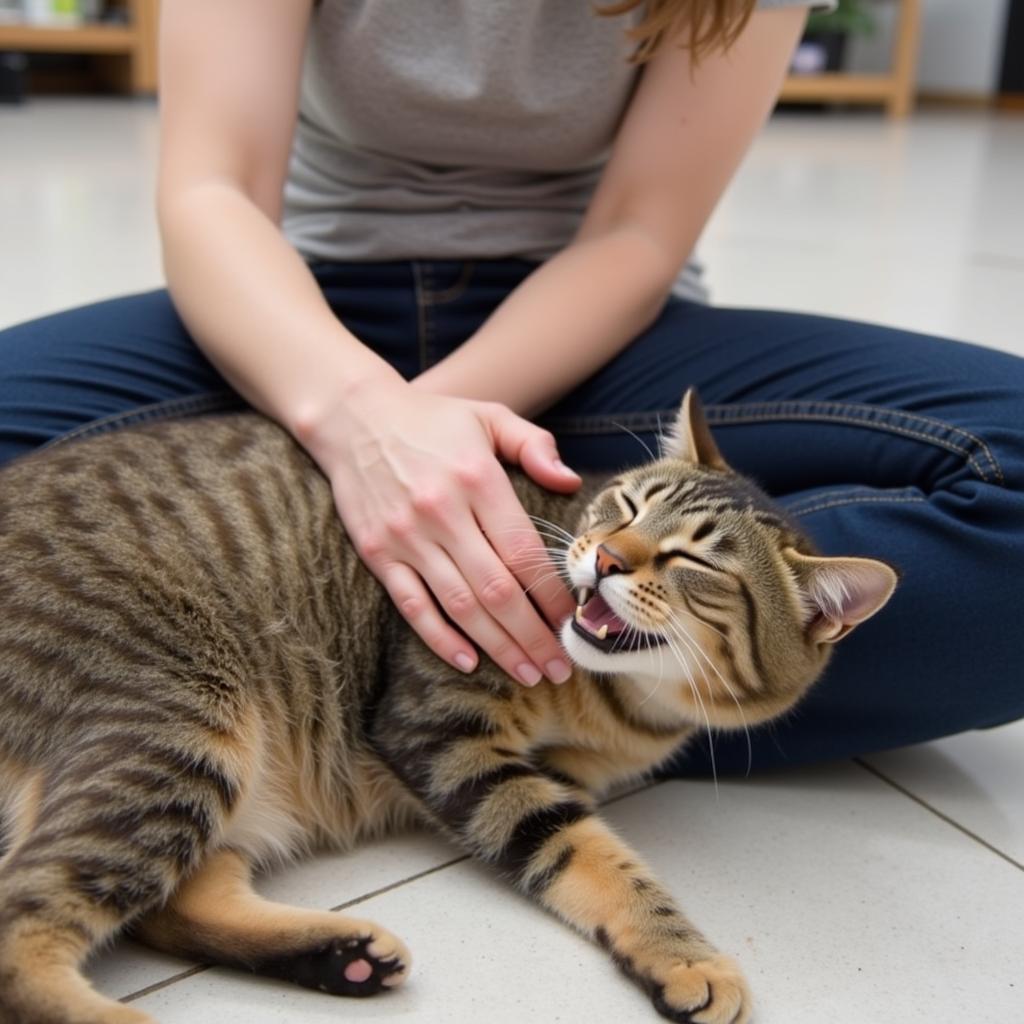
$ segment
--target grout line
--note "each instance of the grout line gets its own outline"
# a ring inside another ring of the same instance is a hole
[[[665,779],[655,778],[639,784],[634,788],[628,790],[616,795],[605,799],[599,802],[598,806],[603,808],[614,804],[629,797],[656,787],[662,785]]]
[[[327,912],[337,912],[351,907],[429,876],[437,872],[471,859],[471,855],[464,854],[452,859],[391,883],[329,908]],[[222,965],[212,964],[199,964],[120,998],[119,1002],[126,1004],[132,1002],[184,980],[188,979]],[[632,789],[600,802],[601,807],[609,806],[626,798],[656,787],[664,780],[656,779],[641,784]]]
[[[371,898],[391,891],[416,881],[440,871],[470,859],[470,854],[463,854],[439,865],[427,869],[408,877],[389,884],[356,898],[330,908],[330,912],[336,912],[354,906]]]
[[[336,912],[359,904],[374,897],[393,890],[469,859],[471,855],[465,854],[364,894],[333,907],[328,908],[327,912]],[[210,970],[214,967],[224,965],[214,964],[200,964],[120,998],[120,1002],[129,1003],[174,984]]]
[[[122,1003],[128,1003],[160,990],[173,984],[204,972],[210,969],[210,965],[197,965],[191,968],[120,998],[118,1001]]]
[[[1024,864],[1018,861],[932,805],[903,786],[887,776],[871,764],[859,758],[852,758],[853,762],[875,776],[880,780],[912,800],[941,820],[984,847],[1019,870],[1024,871]]]

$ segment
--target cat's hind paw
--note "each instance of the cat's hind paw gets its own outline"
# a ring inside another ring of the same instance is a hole
[[[668,969],[652,991],[652,1002],[662,1016],[678,1024],[747,1024],[750,1018],[752,999],[744,978],[733,961],[726,956],[717,956],[690,964],[680,963]]]
[[[409,952],[401,941],[386,931],[368,923],[368,928],[360,933],[332,938],[307,949],[259,964],[255,971],[330,994],[357,997],[371,996],[404,983],[412,963]]]

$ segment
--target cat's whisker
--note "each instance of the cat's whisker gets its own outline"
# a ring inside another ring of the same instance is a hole
[[[559,534],[551,533],[533,528],[515,527],[511,527],[503,529],[488,531],[495,536],[525,535],[542,537],[567,550],[575,540],[575,538],[567,538]]]
[[[530,553],[532,554],[512,558],[508,560],[507,564],[512,568],[536,568],[554,565],[561,569],[566,567],[564,561],[556,556],[552,555],[543,555],[539,553]]]
[[[541,550],[525,552],[510,559],[508,564],[521,564],[534,559],[538,564],[542,564],[546,562],[552,562],[565,563],[567,559],[565,552],[557,549],[547,548]]]
[[[620,423],[612,420],[612,425],[622,430],[631,436],[641,445],[652,461],[657,461],[658,458],[647,443],[634,432]]]
[[[558,572],[551,572],[539,578],[526,587],[524,589],[524,593],[529,594],[531,590],[543,584],[552,579],[561,577]]]
[[[752,766],[752,746],[749,727],[741,703],[727,680],[714,662],[700,646],[694,642],[697,652],[714,672],[736,706],[741,719],[748,748],[748,774]],[[680,629],[692,638],[685,626],[678,620],[671,609],[667,610],[667,624]]]
[[[559,524],[539,516],[528,514],[526,515],[533,525],[532,529],[537,532],[541,532],[537,527],[542,527],[566,541],[572,542],[576,539],[575,535],[567,529]],[[509,530],[516,529],[525,532],[526,528],[519,525],[507,527]]]
[[[714,670],[724,688],[736,706],[741,722],[744,733],[747,749],[748,759],[747,772],[748,776],[752,768],[752,741],[749,726],[741,703],[732,687],[726,679],[703,650],[700,650],[701,655]]]
[[[574,534],[559,524],[552,521],[536,515],[528,514],[528,518],[536,525],[545,526],[560,534],[568,540],[574,540],[576,539]]]
[[[664,676],[664,668],[665,670],[663,645],[659,644],[656,648],[659,658],[659,669],[658,686],[660,686]]]
[[[752,770],[752,743],[749,726],[742,705],[733,689],[714,663],[695,641],[693,642],[697,652],[714,671],[723,686],[735,705],[739,714],[746,742],[748,756],[747,775]],[[690,636],[681,623],[670,621],[666,625],[678,634],[678,629],[680,628]],[[713,699],[710,682],[705,673],[705,680],[708,686],[709,694],[709,699]]]
[[[694,637],[684,628],[680,628],[678,624],[668,623],[670,629],[686,647],[690,653],[696,656],[696,666],[703,681],[707,688],[709,702],[714,700],[714,695],[708,674],[701,663],[701,658],[721,677],[715,665],[711,662]]]
[[[627,622],[625,630],[623,634],[621,647],[625,648],[629,648],[634,636],[639,636],[644,632],[639,627]],[[653,697],[655,696],[659,689],[663,680],[663,671],[660,671],[658,679],[653,689],[639,702],[638,707],[642,706]],[[663,655],[659,647],[659,656],[663,668]]]
[[[664,634],[666,642],[673,650],[684,669],[688,683],[704,719],[709,742],[709,755],[717,800],[719,793],[717,775],[717,768],[714,747],[714,738],[709,716],[694,679],[692,671],[687,660],[680,650],[677,641],[683,639],[676,634],[675,638],[669,634]]]
[[[522,567],[518,566],[512,567],[515,574],[525,585],[531,588],[538,585],[542,581],[553,579],[560,579],[565,586],[567,590],[571,590],[571,581],[566,573],[557,567],[553,568],[545,565],[537,565],[529,567]]]
[[[556,565],[561,569],[568,572],[569,566],[568,558],[566,553],[548,549],[546,557],[549,562]]]
[[[664,678],[664,660],[662,650],[658,648],[660,664],[659,676],[654,686],[651,690],[643,699],[639,701],[637,706],[641,707],[654,697],[660,688]],[[624,634],[624,642],[623,646],[628,647],[634,635],[639,635],[642,631],[637,627],[627,623],[627,628]]]
[[[541,565],[527,570],[516,569],[516,574],[524,588],[525,592],[550,580],[555,579],[561,580],[567,590],[570,589],[570,582],[564,574],[556,569],[545,569]]]
[[[666,624],[684,634],[691,642],[695,651],[715,674],[722,683],[728,688],[728,684],[718,667],[703,649],[683,623],[677,618],[671,608],[666,608]]]
[[[666,625],[673,626],[684,634],[691,641],[696,652],[711,669],[726,688],[731,693],[728,683],[716,664],[708,655],[679,618],[676,613],[683,609],[675,609],[663,602],[662,607]],[[701,618],[686,611],[689,616],[709,628],[727,641],[725,634]]]
[[[723,638],[723,640],[727,640],[726,634],[707,620],[685,608],[672,608],[671,613],[681,612],[707,628],[711,630]]]
[[[563,548],[551,546],[544,546],[537,549],[524,551],[512,557],[509,561],[516,562],[530,558],[536,558],[553,560],[557,560],[561,563],[567,563],[569,555],[568,550]]]
[[[671,619],[666,623],[681,640],[684,636],[687,647],[696,657],[701,676],[707,688],[709,702],[714,702],[714,694],[711,680],[706,670],[701,663],[703,661],[718,677],[721,682],[726,685],[725,681],[717,667],[702,648],[694,636],[680,623]]]
[[[571,545],[570,539],[562,536],[562,535],[541,529],[516,527],[511,527],[496,531],[492,530],[492,534],[503,536],[518,535],[538,536],[544,538],[553,542],[559,546],[568,549]]]

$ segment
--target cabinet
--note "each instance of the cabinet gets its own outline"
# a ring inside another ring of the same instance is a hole
[[[103,76],[122,91],[138,94],[150,94],[156,92],[157,82],[156,56],[157,18],[157,0],[124,0],[125,23],[100,23],[66,27],[0,23],[0,50],[48,53],[70,53],[96,55],[102,62]]]
[[[814,75],[789,75],[779,98],[785,102],[835,102],[884,105],[890,116],[898,118],[907,116],[913,109],[915,93],[915,77],[920,28],[920,0],[897,0],[900,7],[897,17],[891,67],[889,73],[879,74],[830,73]]]

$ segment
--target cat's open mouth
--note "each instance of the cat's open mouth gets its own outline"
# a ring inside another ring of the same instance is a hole
[[[632,652],[662,645],[667,641],[660,634],[641,631],[620,619],[599,594],[586,587],[581,587],[577,592],[577,606],[572,626],[573,630],[596,649],[606,653]]]

